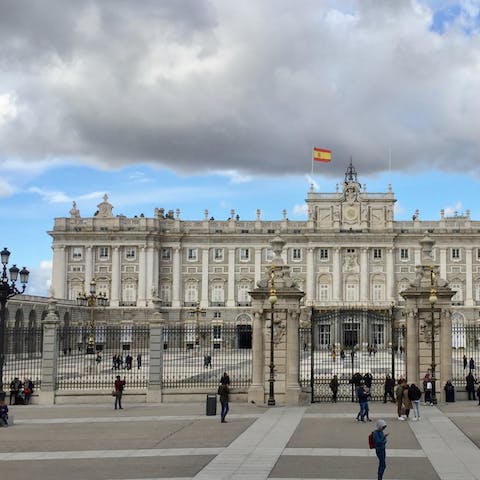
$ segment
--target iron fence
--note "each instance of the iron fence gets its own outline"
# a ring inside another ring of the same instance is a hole
[[[4,385],[8,386],[12,380],[16,377],[23,381],[28,378],[33,381],[35,389],[40,388],[41,384],[41,375],[43,340],[43,329],[40,327],[10,327],[6,327],[5,338],[5,353],[3,371]]]
[[[95,327],[95,343],[94,353],[87,353],[89,332],[89,327],[61,327],[58,331],[58,344],[56,388],[60,390],[79,389],[103,389],[112,387],[115,375],[119,375],[126,380],[126,387],[137,389],[147,388],[149,375],[149,325],[108,326],[104,325]]]
[[[250,385],[252,373],[251,337],[252,333],[250,325],[200,325],[197,329],[196,325],[166,326],[164,332],[163,375],[163,387],[168,388],[215,388],[224,372],[228,372],[233,387],[245,387]]]
[[[475,378],[479,381],[480,357],[480,325],[468,325],[454,324],[452,328],[452,382],[455,387],[462,389],[466,388],[466,377],[471,371]]]

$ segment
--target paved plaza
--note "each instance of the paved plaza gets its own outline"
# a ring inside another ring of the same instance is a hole
[[[352,403],[318,404],[305,407],[268,407],[232,402],[227,424],[221,424],[218,416],[205,416],[205,404],[130,404],[128,394],[124,399],[124,410],[115,411],[112,405],[12,406],[11,411],[15,417],[15,426],[0,429],[0,477],[15,480],[30,478],[55,480],[186,479],[212,480],[219,479],[376,479],[377,460],[374,451],[369,450],[367,438],[375,423],[356,422],[357,405]],[[465,480],[480,478],[480,409],[475,402],[464,401],[433,407],[422,407],[420,422],[401,422],[395,417],[395,404],[371,403],[371,419],[383,418],[387,421],[389,434],[386,479]]]

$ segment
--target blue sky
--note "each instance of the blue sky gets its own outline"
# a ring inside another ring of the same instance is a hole
[[[470,209],[472,219],[479,220],[480,137],[478,123],[480,116],[480,1],[424,1],[372,2],[345,0],[318,2],[311,0],[252,1],[194,0],[131,3],[108,0],[78,4],[54,0],[46,0],[41,6],[21,1],[5,1],[0,6],[0,242],[12,252],[11,261],[32,270],[30,294],[46,294],[50,275],[51,241],[47,233],[56,217],[67,216],[74,199],[83,217],[92,215],[106,192],[116,214],[153,216],[154,208],[181,209],[183,219],[202,219],[206,208],[214,218],[228,218],[232,207],[244,219],[254,219],[258,207],[266,219],[280,219],[285,208],[290,219],[305,219],[304,200],[310,185],[311,149],[315,146],[333,149],[333,163],[316,165],[313,178],[317,191],[334,192],[352,156],[361,183],[371,192],[385,192],[390,182],[397,200],[395,220],[409,219],[417,208],[423,220],[438,219],[441,208],[450,216]]]

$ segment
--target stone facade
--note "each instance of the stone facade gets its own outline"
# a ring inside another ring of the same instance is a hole
[[[400,293],[415,280],[416,268],[421,262],[419,241],[427,230],[436,243],[432,253],[441,278],[445,279],[456,293],[453,298],[452,321],[457,323],[478,321],[480,309],[480,221],[471,221],[469,211],[447,218],[442,210],[438,221],[422,221],[417,210],[410,221],[394,221],[395,198],[390,186],[386,193],[371,193],[359,183],[355,170],[350,163],[342,184],[332,193],[315,192],[312,188],[307,195],[308,218],[304,221],[290,221],[285,210],[279,221],[264,221],[260,209],[254,220],[242,220],[233,209],[228,220],[215,220],[205,210],[203,221],[182,220],[179,210],[171,211],[156,207],[152,218],[141,215],[130,218],[116,214],[106,195],[93,216],[82,216],[75,202],[68,217],[55,219],[54,228],[49,232],[53,240],[53,287],[55,298],[73,301],[82,291],[87,291],[92,277],[96,280],[98,292],[104,292],[110,300],[109,310],[127,309],[140,322],[152,305],[152,299],[158,295],[162,301],[162,313],[166,322],[194,322],[193,309],[198,306],[202,311],[201,321],[219,325],[223,323],[254,324],[251,293],[271,264],[273,253],[269,242],[278,233],[286,243],[282,255],[285,263],[291,267],[291,277],[305,295],[302,305],[308,309],[330,309],[350,307],[388,310],[395,305],[399,319],[405,302]],[[388,332],[367,330],[359,326],[358,343],[388,343]],[[327,330],[321,341],[328,345],[330,336]],[[337,335],[342,344],[342,329]],[[119,317],[113,314],[109,320],[114,321]]]

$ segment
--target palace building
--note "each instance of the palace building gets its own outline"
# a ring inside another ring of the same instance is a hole
[[[414,281],[421,254],[420,240],[427,234],[434,240],[433,257],[441,275],[454,291],[452,321],[459,324],[478,321],[480,309],[480,222],[470,220],[470,212],[447,218],[442,210],[437,221],[422,221],[417,210],[411,221],[394,221],[395,196],[390,186],[385,193],[372,193],[359,183],[355,169],[350,162],[342,183],[331,193],[316,192],[312,189],[307,193],[308,218],[303,221],[290,221],[285,210],[278,221],[264,221],[260,209],[253,220],[242,220],[233,209],[227,221],[214,220],[205,209],[203,220],[193,221],[181,218],[181,212],[156,208],[152,217],[142,215],[131,218],[115,214],[106,194],[93,216],[82,216],[74,201],[69,217],[55,219],[54,228],[49,233],[53,240],[53,266],[52,285],[55,298],[74,300],[89,288],[90,282],[95,279],[97,291],[108,296],[112,321],[122,320],[113,312],[128,311],[133,321],[142,321],[156,296],[162,300],[162,311],[167,323],[190,323],[195,316],[214,328],[226,324],[245,327],[251,324],[253,315],[249,293],[270,268],[273,255],[271,240],[278,235],[286,243],[282,253],[283,261],[290,266],[291,277],[305,294],[303,301],[304,310],[314,315],[321,314],[316,341],[321,345],[387,344],[390,338],[389,327],[382,319],[390,312],[401,320],[403,300],[400,293]]]

